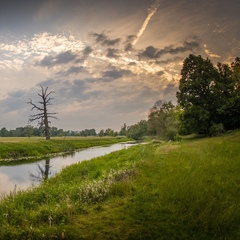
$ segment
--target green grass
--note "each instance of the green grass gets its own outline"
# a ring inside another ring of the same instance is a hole
[[[122,138],[104,137],[103,138],[97,137],[69,137],[65,138],[61,137],[50,138],[52,139],[47,141],[43,138],[37,137],[31,138],[0,138],[0,160],[18,160],[22,158],[37,157],[41,157],[50,154],[58,153],[67,152],[73,151],[77,149],[87,148],[95,146],[100,146],[112,144],[119,142],[129,141],[130,140],[126,138]]]
[[[240,209],[239,205],[240,183],[240,147],[240,131],[222,137],[188,140],[179,143],[157,144],[149,144],[134,147],[70,166],[64,169],[55,177],[48,180],[35,189],[12,194],[0,202],[0,239],[154,239],[240,239]]]

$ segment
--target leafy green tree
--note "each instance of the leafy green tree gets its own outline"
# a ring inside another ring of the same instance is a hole
[[[133,125],[128,127],[127,132],[127,137],[132,138],[136,140],[141,140],[147,133],[147,122],[146,120],[142,120],[136,124]]]
[[[219,81],[217,85],[218,95],[218,102],[220,103],[218,107],[218,119],[219,119],[217,123],[223,123],[225,129],[232,129],[240,127],[240,58],[236,58],[235,61],[231,65],[218,63],[218,70],[220,74]]]
[[[119,133],[120,136],[126,136],[127,132],[127,126],[125,122],[124,124],[121,128],[121,129]]]
[[[182,125],[184,126],[185,133],[199,133],[204,134],[209,132],[211,125],[215,123],[217,116],[216,112],[219,104],[218,93],[215,86],[219,78],[219,73],[212,63],[209,59],[205,60],[201,56],[197,56],[190,54],[188,58],[185,59],[181,73],[181,77],[179,86],[179,90],[177,93],[177,97],[179,105],[185,110],[181,116]]]
[[[99,133],[98,134],[99,137],[101,137],[105,136],[104,129],[101,129]]]
[[[7,137],[8,135],[8,131],[4,126],[0,131],[0,136],[3,137]]]
[[[173,105],[171,101],[167,102],[162,100],[158,100],[150,110],[150,112],[148,116],[148,120],[147,124],[148,132],[151,135],[156,135],[161,138],[166,139],[173,139],[176,134],[178,133],[178,125],[177,114],[175,110],[175,106]]]
[[[96,136],[97,134],[96,135],[96,130],[94,129],[86,129],[81,131],[80,132],[80,136],[86,136],[84,137],[89,136]]]
[[[33,134],[33,126],[29,125],[27,125],[24,129],[24,135],[30,138]]]

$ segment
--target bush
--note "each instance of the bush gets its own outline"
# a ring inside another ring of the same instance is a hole
[[[218,136],[222,135],[225,131],[224,125],[221,123],[217,124],[213,124],[210,128],[209,131],[209,135],[212,136]]]
[[[181,141],[182,139],[182,137],[178,134],[177,133],[174,137],[174,141]]]

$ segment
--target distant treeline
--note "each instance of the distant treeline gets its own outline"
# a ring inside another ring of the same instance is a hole
[[[0,136],[3,137],[23,137],[40,136],[44,136],[44,129],[41,127],[34,127],[30,125],[28,125],[24,127],[18,127],[14,130],[7,130],[4,126],[0,131]],[[50,128],[51,136],[97,136],[96,130],[94,129],[87,129],[80,131],[75,131],[59,129],[55,127]]]
[[[108,128],[105,130],[103,129],[99,131],[99,133],[98,134],[94,128],[77,131],[59,129],[56,127],[51,127],[50,129],[50,133],[52,137],[61,136],[81,136],[85,137],[90,136],[99,136],[101,137],[106,136],[110,136],[114,137],[118,135],[120,134],[112,129]],[[6,129],[6,127],[1,128],[0,133],[0,137],[23,137],[40,136],[38,137],[44,136],[44,128],[42,127],[34,127],[30,125],[28,125],[24,127],[18,127],[14,130],[10,130]]]

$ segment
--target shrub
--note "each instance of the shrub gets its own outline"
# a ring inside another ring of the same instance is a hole
[[[225,131],[224,125],[221,123],[217,124],[213,124],[210,128],[209,131],[209,135],[212,136],[218,136],[222,135]]]

